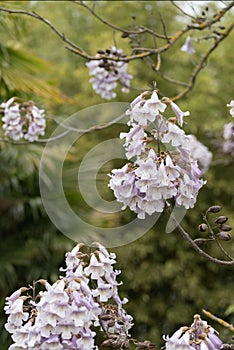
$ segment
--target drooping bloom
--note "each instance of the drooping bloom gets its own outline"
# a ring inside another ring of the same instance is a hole
[[[118,58],[124,57],[123,51],[113,46],[111,50],[107,50],[104,52],[105,58],[98,60],[93,60],[85,64],[90,70],[89,74],[91,75],[90,81],[94,90],[103,98],[108,100],[112,99],[116,97],[116,92],[112,91],[117,87],[117,81],[122,85],[121,91],[126,93],[129,92],[130,82],[133,76],[127,73],[128,64],[125,62],[109,60],[106,57],[113,58]],[[100,52],[95,56],[100,59]]]
[[[3,118],[2,116],[3,125],[2,127],[6,136],[7,136],[15,141],[17,141],[23,138],[31,142],[38,140],[39,136],[43,136],[45,132],[46,122],[44,111],[35,106],[34,102],[30,101],[22,103],[16,103],[14,97],[6,102],[0,105],[0,110],[2,110]]]
[[[60,278],[52,285],[44,280],[40,280],[36,283],[43,285],[45,290],[41,291],[36,298],[30,297],[29,288],[21,288],[6,299],[5,313],[9,316],[5,327],[14,342],[9,349],[23,349],[31,350],[36,349],[41,350],[56,349],[98,350],[95,340],[96,331],[103,330],[107,332],[111,340],[120,337],[123,343],[129,339],[129,331],[132,326],[132,317],[125,312],[123,305],[127,299],[121,300],[118,294],[118,283],[116,278],[120,274],[120,270],[115,270],[113,266],[116,262],[114,253],[110,253],[99,242],[94,244],[98,247],[91,253],[82,252],[83,244],[79,244],[66,254],[66,267],[60,271],[65,272],[65,276]],[[107,303],[112,299],[111,305]]]
[[[222,343],[220,339],[217,335],[217,333],[212,327],[208,325],[206,321],[201,320],[200,315],[194,315],[194,321],[190,327],[185,326],[176,331],[171,337],[167,336],[163,337],[166,342],[165,344],[166,350],[195,350],[193,349],[200,350],[220,350]]]
[[[114,169],[110,175],[109,187],[113,190],[117,201],[123,203],[122,209],[128,207],[137,214],[138,218],[144,219],[146,214],[151,215],[156,212],[160,213],[164,211],[165,205],[169,205],[169,200],[174,199],[177,206],[183,206],[187,209],[192,208],[195,204],[199,190],[205,183],[200,177],[202,173],[198,165],[199,155],[202,159],[202,154],[193,155],[193,149],[191,143],[191,138],[176,124],[176,120],[181,127],[183,120],[183,116],[189,115],[189,112],[182,112],[178,106],[167,98],[159,99],[157,92],[152,92],[145,92],[139,96],[131,103],[130,108],[126,113],[129,117],[128,125],[132,128],[128,133],[121,133],[120,137],[125,139],[124,147],[126,152],[126,158],[132,161],[127,163],[120,169]],[[168,106],[169,104],[177,117],[166,119],[162,114]],[[206,162],[204,160],[203,167],[203,173],[205,170]]]
[[[186,40],[183,46],[181,47],[181,51],[183,51],[190,55],[196,52],[196,51],[192,45],[191,36],[187,36]]]

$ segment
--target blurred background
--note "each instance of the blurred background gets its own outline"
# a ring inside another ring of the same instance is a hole
[[[233,268],[212,263],[199,256],[176,231],[166,235],[165,230],[168,217],[162,214],[159,220],[152,229],[141,238],[130,244],[112,249],[117,255],[118,268],[122,270],[121,278],[120,295],[129,299],[126,309],[134,318],[133,337],[143,340],[149,339],[160,347],[163,343],[162,334],[172,334],[179,326],[191,324],[195,313],[201,314],[202,307],[222,317],[230,323],[234,322],[233,292],[234,286]],[[0,142],[0,305],[0,340],[1,350],[9,349],[10,337],[4,330],[5,318],[3,308],[6,297],[21,286],[25,286],[42,277],[52,282],[58,278],[58,268],[64,265],[64,254],[76,244],[57,230],[48,217],[41,203],[38,176],[41,155],[45,145],[41,143],[22,145]],[[39,108],[44,108],[48,119],[46,137],[58,126],[54,119],[62,121],[72,114],[86,107],[106,102],[93,90],[89,81],[89,72],[84,60],[66,49],[64,43],[44,23],[27,16],[12,15],[0,12],[0,103],[16,95],[26,100],[32,99]],[[223,208],[221,214],[229,217],[229,224],[234,226],[234,200],[233,161],[221,152],[223,140],[223,125],[232,121],[226,104],[233,99],[234,52],[233,47],[234,35],[233,31],[220,45],[210,58],[208,64],[199,76],[192,91],[178,103],[182,110],[189,110],[191,115],[185,122],[185,132],[195,134],[213,153],[213,160],[209,170],[204,176],[208,184],[200,191],[196,207],[188,211],[182,223],[193,238],[202,237],[197,227],[202,221],[202,214],[210,205],[219,204]],[[98,50],[109,48],[115,44],[127,54],[131,53],[131,45],[135,45],[139,38],[122,38],[121,33],[115,32],[96,19],[83,7],[68,1],[1,1],[1,7],[35,11],[49,20],[71,40],[94,56]],[[169,36],[184,27],[188,21],[170,1],[89,1],[88,5],[94,5],[98,14],[113,24],[127,28],[146,26],[162,34],[164,25]],[[63,171],[63,184],[67,199],[74,210],[83,215],[88,222],[104,227],[118,226],[136,217],[127,210],[119,214],[99,214],[85,203],[77,188],[77,169],[84,155],[101,140],[117,137],[123,129],[117,124],[107,129],[85,135],[73,146],[66,159]],[[181,86],[171,84],[160,77],[141,60],[130,62],[128,70],[134,77],[131,84],[132,88],[129,94],[122,93],[119,87],[115,101],[130,102],[143,90],[152,89],[155,80],[161,96],[173,97],[181,91]],[[180,81],[188,81],[192,69],[208,44],[205,39],[195,44],[196,52],[192,57],[180,50],[185,37],[161,57],[165,74]],[[107,175],[113,167],[119,167],[122,162],[113,160],[102,167],[97,178],[97,186],[104,199],[113,200],[113,195],[107,187],[109,179]],[[220,337],[228,343],[231,338],[231,332],[209,320],[212,326],[220,331]],[[208,3],[209,9],[205,11],[212,14],[219,2],[212,1],[203,3],[196,11],[204,11]],[[155,47],[152,38],[144,35],[138,44],[144,47]],[[54,146],[47,164],[60,157],[60,150]],[[223,242],[233,256],[234,247],[232,242]],[[212,254],[217,254],[215,246],[211,244],[206,250]],[[226,20],[230,22],[233,16],[230,12]],[[182,8],[183,2],[177,2]]]

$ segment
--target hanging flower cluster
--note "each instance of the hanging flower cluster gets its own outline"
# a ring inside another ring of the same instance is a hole
[[[38,137],[44,135],[46,125],[46,121],[44,111],[35,106],[34,102],[30,101],[21,103],[17,103],[15,100],[15,96],[0,105],[0,111],[3,115],[2,119],[3,123],[2,127],[4,131],[5,135],[14,140],[17,141],[23,138],[31,142],[36,141]]]
[[[118,58],[125,57],[122,50],[117,48],[113,46],[110,50],[108,49],[105,51],[99,50],[96,56],[98,58],[105,54],[105,57],[100,60],[93,60],[85,64],[90,70],[90,82],[92,85],[94,90],[103,98],[109,100],[115,98],[117,94],[113,91],[117,86],[118,80],[122,86],[122,92],[129,92],[130,82],[132,75],[127,74],[128,64],[125,62],[108,60],[108,57],[113,58],[113,57]]]
[[[216,332],[212,327],[208,325],[206,321],[201,320],[200,315],[194,315],[194,321],[190,327],[185,326],[176,331],[171,337],[167,336],[164,337],[166,350],[195,350],[193,349],[200,350],[218,350],[222,347],[222,342],[219,337],[214,333]]]
[[[159,99],[156,90],[152,92],[146,92],[137,97],[131,104],[130,109],[126,112],[130,117],[129,125],[131,126],[129,133],[120,133],[120,138],[125,140],[124,146],[126,151],[126,157],[133,161],[126,164],[120,169],[116,169],[112,170],[109,186],[114,192],[116,199],[124,204],[122,209],[128,207],[133,211],[137,213],[138,218],[144,219],[146,214],[152,215],[155,212],[163,212],[165,205],[169,205],[168,199],[174,198],[176,205],[183,206],[187,209],[192,208],[196,201],[197,195],[199,190],[206,182],[200,179],[201,171],[198,166],[197,161],[192,153],[191,142],[191,137],[187,136],[182,128],[176,125],[176,120],[181,127],[183,125],[183,117],[189,115],[189,112],[182,112],[178,106],[168,98]],[[169,105],[176,116],[166,119],[162,114]]]
[[[6,298],[5,313],[9,316],[5,328],[10,333],[14,342],[8,350],[39,349],[37,350],[60,349],[98,350],[95,344],[96,329],[105,332],[108,338],[103,342],[103,346],[110,345],[117,348],[123,347],[129,343],[129,331],[132,326],[132,317],[125,312],[123,305],[128,299],[121,300],[118,294],[118,283],[116,279],[120,272],[112,267],[116,263],[115,255],[98,243],[94,243],[97,249],[89,254],[82,249],[85,245],[79,244],[66,254],[66,269],[59,269],[65,273],[65,277],[61,278],[51,285],[45,280],[39,280],[30,288],[23,287],[14,292],[11,296]],[[39,285],[44,286],[45,291],[40,291],[36,296],[34,295]],[[111,299],[112,305],[108,303]]]

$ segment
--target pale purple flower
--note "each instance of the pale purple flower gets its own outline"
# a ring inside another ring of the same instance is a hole
[[[197,139],[194,135],[187,135],[187,136],[189,139],[189,145],[191,156],[192,159],[197,160],[202,174],[206,172],[208,169],[212,159],[212,154],[206,146],[199,141]]]
[[[141,154],[145,152],[146,146],[146,139],[147,135],[142,127],[138,125],[133,125],[133,126],[128,133],[120,133],[120,137],[121,139],[125,138],[125,142],[124,146],[126,150],[126,155],[128,159],[132,159],[131,158],[140,156]]]
[[[170,106],[173,112],[175,113],[178,123],[182,128],[183,124],[183,117],[185,116],[189,116],[190,114],[190,112],[189,111],[183,112],[182,111],[178,106],[177,104],[176,104],[172,101],[170,101]]]
[[[184,148],[188,148],[189,146],[189,141],[183,130],[179,128],[176,124],[169,122],[168,121],[167,127],[168,125],[168,130],[163,136],[161,140],[162,143],[169,143],[174,147],[183,146]]]
[[[228,154],[232,156],[230,157],[234,157],[234,123],[232,122],[225,124],[224,127],[223,136],[225,140],[225,142],[223,142],[223,152]]]
[[[116,97],[116,92],[112,91],[117,87],[117,82],[120,82],[122,86],[121,91],[127,93],[129,92],[130,82],[133,76],[127,73],[128,64],[126,62],[107,60],[93,60],[85,64],[90,70],[89,74],[91,75],[90,82],[92,85],[93,89],[105,99],[110,100]],[[120,57],[124,55],[121,49],[118,50],[113,46],[109,52],[105,54],[108,57]],[[97,55],[98,59],[100,56],[98,53]]]
[[[101,263],[99,262],[94,254],[92,254],[91,257],[89,266],[84,269],[84,273],[87,275],[90,275],[91,273],[91,278],[93,279],[97,279],[100,277],[98,276],[103,276],[105,271],[103,263]]]
[[[113,295],[113,288],[111,284],[105,283],[103,279],[102,278],[98,278],[97,282],[98,284],[97,288],[92,291],[94,297],[98,297],[99,298],[101,302],[105,302],[109,300]]]
[[[194,350],[192,349],[201,350],[220,350],[221,346],[222,346],[222,342],[219,338],[215,333],[215,331],[212,327],[208,325],[206,321],[201,320],[200,315],[194,315],[194,321],[190,327],[185,326],[176,331],[171,337],[167,336],[164,336],[166,350]]]
[[[52,285],[43,279],[38,281],[44,286],[45,290],[40,292],[36,299],[30,301],[29,296],[21,295],[25,292],[28,292],[29,288],[23,288],[19,289],[6,299],[5,312],[9,315],[5,327],[8,332],[13,334],[11,336],[14,342],[9,349],[14,350],[31,349],[40,350],[59,349],[70,350],[74,349],[81,350],[89,349],[98,350],[98,348],[95,344],[95,339],[96,333],[94,329],[100,331],[100,316],[103,312],[109,299],[116,303],[114,307],[118,314],[118,321],[114,327],[109,329],[110,334],[121,334],[125,342],[129,336],[129,330],[132,326],[131,320],[131,316],[126,313],[122,306],[126,302],[121,300],[118,294],[118,283],[116,279],[120,272],[112,267],[116,263],[115,254],[109,252],[102,245],[95,243],[98,247],[93,253],[89,254],[82,252],[83,245],[79,244],[66,254],[66,269],[60,269],[66,273],[65,277],[62,277]],[[35,312],[31,312],[25,303],[27,303]],[[83,264],[88,266],[83,269]],[[83,260],[85,256],[85,264]],[[120,319],[122,323],[118,323]]]
[[[186,40],[184,44],[181,48],[181,51],[183,51],[190,55],[196,52],[196,51],[193,47],[192,45],[191,36],[187,36]]]
[[[17,141],[23,138],[31,142],[38,140],[38,136],[43,136],[45,132],[46,122],[44,111],[35,106],[32,101],[25,103],[18,104],[20,103],[15,102],[15,98],[12,98],[4,104],[3,102],[0,106],[3,110],[3,115],[2,119],[3,123],[2,129],[3,128],[5,135],[14,140]]]
[[[231,116],[234,117],[234,100],[231,100],[230,104],[227,104],[228,107],[231,107],[230,112]]]
[[[150,110],[150,112],[153,116],[157,116],[161,111],[162,114],[165,110],[167,106],[165,103],[161,102],[161,101],[158,97],[158,95],[156,91],[154,90],[150,98],[151,99],[146,100],[145,104],[147,108],[148,106]]]
[[[109,186],[114,192],[117,201],[124,203],[122,209],[128,207],[137,214],[138,218],[144,219],[146,214],[151,215],[157,212],[163,212],[166,204],[169,205],[168,200],[172,199],[175,200],[177,205],[182,205],[187,209],[194,206],[199,190],[205,183],[200,177],[202,173],[197,164],[197,160],[193,156],[189,138],[182,129],[175,124],[175,118],[167,120],[160,114],[164,112],[168,104],[171,106],[181,126],[183,121],[183,116],[189,115],[189,112],[182,112],[178,106],[166,97],[159,99],[156,90],[151,93],[145,92],[137,97],[131,104],[129,110],[125,113],[131,117],[128,123],[131,127],[129,133],[120,133],[120,138],[125,138],[124,146],[127,159],[134,159],[132,164],[126,164],[120,169],[116,169],[112,170]],[[196,154],[202,158],[206,149],[202,148],[203,154]],[[150,146],[150,142],[155,143],[154,148]],[[159,151],[161,147],[167,151]],[[153,129],[148,130],[152,123]],[[210,155],[208,149],[206,155]],[[151,133],[149,137],[147,133]],[[158,148],[158,152],[154,149]]]

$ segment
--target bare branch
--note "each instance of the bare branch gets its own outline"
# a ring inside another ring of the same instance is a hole
[[[207,62],[209,57],[215,49],[216,49],[220,42],[224,40],[230,33],[233,30],[234,26],[234,21],[226,30],[226,31],[221,34],[219,38],[216,39],[214,43],[201,58],[200,62],[196,65],[193,72],[189,83],[188,84],[187,88],[185,89],[175,97],[171,98],[174,102],[175,101],[183,97],[189,93],[192,89],[195,84],[196,79],[201,70],[206,66]]]
[[[228,261],[225,260],[221,260],[211,256],[205,252],[193,241],[189,235],[177,221],[175,218],[172,218],[175,223],[177,224],[177,228],[183,237],[188,241],[195,251],[196,251],[201,255],[210,261],[218,264],[227,265],[234,265],[234,261],[233,257],[232,260]]]
[[[93,8],[90,8],[84,1],[80,1],[70,0],[73,2],[83,7],[89,11],[92,15],[104,24],[111,28],[120,32],[125,33],[129,35],[137,35],[141,34],[148,33],[154,36],[163,39],[165,39],[168,38],[163,35],[156,33],[152,30],[146,27],[141,27],[137,30],[129,30],[125,29],[113,24],[108,21],[104,19],[95,12]]]
[[[184,15],[193,19],[194,20],[197,18],[193,16],[184,11],[183,9],[176,4],[176,1],[171,0],[172,5],[173,5]]]

